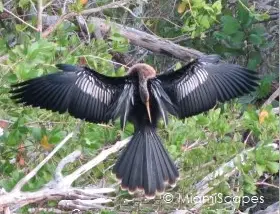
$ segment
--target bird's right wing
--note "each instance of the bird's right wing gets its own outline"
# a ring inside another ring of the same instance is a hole
[[[133,104],[133,100],[134,86],[132,77],[108,77],[86,67],[82,67],[63,64],[60,64],[56,66],[63,71],[47,75],[29,80],[13,85],[11,92],[13,94],[12,99],[15,99],[17,103],[22,103],[25,105],[29,105],[63,113],[67,111],[74,117],[97,123],[106,123],[110,120],[113,120],[120,115],[124,124],[125,124],[128,111]]]
[[[156,81],[169,98],[174,107],[175,111],[169,111],[170,113],[179,117],[179,118],[183,118],[198,114],[214,107],[218,101],[222,102],[241,96],[254,90],[258,84],[257,82],[259,79],[256,72],[251,71],[243,67],[237,65],[224,63],[220,62],[219,58],[212,56],[207,56],[195,60],[178,70],[171,73],[159,75],[154,79],[152,81],[154,86]],[[167,99],[160,99],[164,101],[163,106],[167,106],[168,104]]]

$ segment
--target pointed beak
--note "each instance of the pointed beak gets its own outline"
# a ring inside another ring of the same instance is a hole
[[[151,115],[150,110],[150,106],[149,101],[149,100],[145,102],[147,103],[145,103],[148,115],[150,123],[152,123]]]

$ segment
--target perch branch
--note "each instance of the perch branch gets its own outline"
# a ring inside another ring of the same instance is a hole
[[[11,210],[16,209],[22,207],[26,205],[44,200],[53,200],[70,199],[74,200],[79,199],[86,200],[84,199],[91,200],[95,195],[96,194],[105,194],[110,193],[115,191],[115,189],[111,188],[99,188],[101,189],[95,188],[89,188],[85,189],[79,188],[67,188],[63,189],[57,188],[53,189],[49,188],[43,188],[35,192],[18,192],[17,194],[13,193],[9,193],[5,195],[0,196],[1,201],[0,202],[0,213],[4,208],[9,207],[13,209]]]
[[[149,34],[145,32],[132,28],[113,22],[109,22],[104,19],[92,17],[87,22],[94,24],[95,28],[97,29],[104,35],[110,32],[111,28],[115,29],[119,34],[128,39],[131,44],[142,47],[153,52],[170,56],[185,61],[189,61],[194,58],[196,58],[203,55],[203,53],[194,49],[181,46],[176,44],[169,40],[160,38],[154,35]],[[53,16],[45,15],[44,21],[44,25],[51,27],[56,23],[60,22],[59,24],[63,22],[66,18],[62,20],[57,16]],[[86,31],[86,27],[84,22],[78,20],[79,24],[85,32]]]
[[[98,198],[100,199],[86,200],[82,200],[78,199],[74,200],[61,200],[58,204],[59,208],[64,209],[69,209],[74,210],[76,209],[81,211],[85,211],[91,209],[108,209],[108,207],[105,207],[99,204],[102,204],[112,202],[112,200],[110,199]]]
[[[56,182],[58,182],[62,180],[63,179],[62,170],[64,169],[65,165],[69,164],[67,163],[72,163],[77,160],[77,158],[81,156],[81,151],[77,151],[79,150],[75,151],[63,158],[59,163],[55,171],[55,173],[54,178]]]
[[[102,151],[99,155],[85,164],[72,173],[66,176],[65,177],[65,183],[70,186],[75,180],[88,171],[94,167],[98,164],[103,161],[111,154],[115,153],[125,146],[130,140],[132,138],[130,137],[122,141],[119,141],[113,146],[112,147]]]
[[[54,178],[42,188],[35,192],[22,192],[21,190],[22,186],[28,182],[38,171],[55,153],[60,148],[72,137],[73,133],[70,133],[41,163],[17,184],[11,192],[1,191],[0,198],[0,212],[6,209],[15,210],[28,204],[34,203],[45,200],[58,200],[61,207],[69,209],[79,207],[83,210],[102,208],[101,203],[107,203],[113,200],[103,195],[116,191],[114,188],[91,188],[93,187],[84,188],[72,187],[71,184],[79,177],[97,165],[104,160],[110,155],[122,149],[129,141],[130,137],[121,141],[119,141],[109,148],[102,151],[101,153],[69,175],[63,176],[61,172],[64,166],[69,163],[72,162],[80,156],[81,152],[79,151],[75,151],[63,158],[56,168]]]
[[[156,53],[172,56],[179,59],[184,61],[188,61],[193,58],[196,58],[203,55],[203,53],[194,49],[189,48],[178,45],[166,39],[159,38],[158,36],[152,35],[142,31],[132,28],[121,25],[113,22],[109,22],[103,19],[98,18],[94,17],[89,18],[89,22],[95,25],[96,28],[100,29],[103,35],[108,33],[112,28],[116,30],[119,34],[128,39],[131,44],[145,48]],[[86,31],[84,24],[80,23],[80,24]]]

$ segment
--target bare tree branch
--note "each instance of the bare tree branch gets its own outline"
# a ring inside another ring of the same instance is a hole
[[[44,8],[43,7],[42,0],[38,0],[38,8],[37,23],[37,31],[41,33],[40,34],[42,33],[42,13]]]
[[[24,24],[36,31],[38,30],[33,26],[26,22],[22,19],[7,9],[5,8],[3,8],[3,12],[4,11],[9,14],[11,15],[20,21]]]
[[[78,209],[76,210],[86,211],[90,209],[108,209],[108,207],[105,207],[99,204],[103,204],[108,203],[113,201],[111,199],[99,198],[98,199],[88,200],[82,200],[78,199],[74,200],[61,200],[58,204],[59,208],[64,209],[69,209],[73,210]]]
[[[103,161],[110,155],[120,150],[129,142],[131,137],[118,142],[109,148],[102,151],[101,153],[69,175],[63,176],[61,172],[65,165],[76,160],[80,156],[81,152],[79,151],[75,151],[63,158],[58,165],[55,172],[54,178],[42,188],[34,192],[22,192],[21,190],[22,186],[28,182],[49,159],[72,137],[73,133],[70,133],[41,163],[17,184],[11,192],[7,192],[3,189],[1,189],[0,196],[0,212],[6,210],[6,212],[15,210],[28,204],[35,203],[44,200],[61,200],[58,205],[64,209],[68,209],[80,207],[81,210],[98,209],[104,208],[100,204],[111,202],[113,199],[103,195],[116,191],[114,188],[96,188],[90,187],[86,188],[72,187],[71,184],[82,175]]]
[[[203,55],[203,53],[194,49],[181,46],[176,44],[169,40],[160,38],[154,35],[149,34],[145,32],[116,23],[111,21],[109,22],[103,19],[98,18],[94,17],[91,17],[88,22],[94,24],[95,28],[101,31],[102,35],[109,33],[112,28],[116,30],[119,34],[128,39],[131,44],[142,47],[153,52],[166,55],[177,58],[184,61],[189,61],[194,58],[196,58]],[[45,25],[53,26],[53,23],[56,22],[62,18],[55,16],[45,16],[44,21]],[[78,21],[81,27],[86,31],[86,27],[83,22]],[[63,18],[60,23],[64,20]]]
[[[203,55],[203,53],[194,49],[189,48],[178,45],[168,40],[164,39],[158,37],[136,29],[128,27],[112,22],[107,22],[106,20],[94,17],[89,18],[89,22],[95,25],[95,27],[100,29],[103,34],[105,34],[109,32],[111,28],[115,29],[118,33],[128,39],[130,43],[147,49],[153,51],[153,52],[175,57],[184,61],[188,61],[193,58],[196,58]],[[80,23],[82,27],[84,23]]]
[[[280,87],[265,101],[265,104],[264,102],[263,107],[272,103],[272,101],[274,101],[280,94]]]
[[[88,171],[107,158],[110,154],[115,153],[125,146],[130,140],[132,138],[130,137],[122,141],[119,141],[112,147],[102,151],[100,154],[90,161],[83,165],[75,171],[67,176],[66,176],[64,181],[66,185],[68,185],[70,186],[75,180]]]
[[[55,181],[58,182],[62,180],[63,178],[62,171],[66,164],[71,163],[77,160],[77,158],[81,156],[81,151],[75,151],[73,152],[62,159],[59,163],[55,171],[54,178]]]

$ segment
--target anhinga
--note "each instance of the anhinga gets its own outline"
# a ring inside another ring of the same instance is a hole
[[[68,111],[71,116],[95,123],[106,123],[120,117],[121,127],[125,127],[126,121],[132,122],[135,130],[132,139],[119,158],[113,169],[113,173],[120,179],[122,188],[132,192],[139,190],[144,190],[146,197],[153,197],[157,193],[163,193],[167,184],[174,185],[179,176],[177,169],[164,148],[156,131],[157,123],[161,117],[167,125],[167,112],[181,119],[206,111],[214,107],[217,102],[223,102],[253,91],[257,85],[258,78],[256,73],[240,66],[221,62],[217,56],[205,56],[191,62],[177,71],[164,74],[156,75],[156,71],[150,66],[146,64],[136,64],[129,69],[127,75],[122,77],[111,77],[105,76],[87,67],[75,66],[63,64],[56,65],[62,72],[50,74],[13,85],[11,92],[16,102],[63,113]]]

